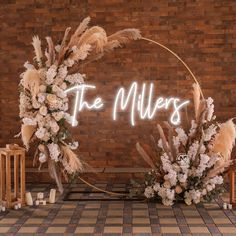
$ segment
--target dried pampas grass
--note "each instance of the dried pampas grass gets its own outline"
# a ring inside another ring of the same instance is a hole
[[[38,36],[33,36],[32,40],[32,44],[34,48],[35,53],[35,57],[40,68],[42,65],[42,61],[43,55],[41,47],[41,41]]]
[[[80,24],[74,33],[71,37],[70,41],[68,45],[68,47],[72,47],[72,46],[76,45],[79,39],[79,37],[87,28],[90,21],[90,17],[88,17],[84,19]]]
[[[71,54],[69,58],[75,61],[76,62],[80,60],[82,60],[86,59],[86,58],[91,50],[91,45],[89,44],[83,44],[81,47]]]
[[[193,98],[194,102],[195,116],[196,121],[200,120],[199,119],[200,113],[200,88],[198,84],[196,83],[194,83],[193,86]]]
[[[63,154],[63,158],[67,159],[66,160],[67,165],[67,169],[68,167],[71,173],[75,173],[83,170],[83,166],[81,162],[75,153],[71,150],[69,146],[67,146],[61,145],[61,149]]]
[[[49,66],[53,64],[55,60],[55,51],[53,42],[51,37],[46,37],[46,39],[48,46],[48,52],[45,53],[47,58],[47,65]]]
[[[231,159],[231,155],[232,149],[235,143],[236,134],[235,125],[232,120],[233,119],[231,119],[226,122],[220,125],[220,129],[218,134],[216,136],[212,144],[213,148],[212,147],[212,152],[217,153],[221,153],[224,161],[227,161]]]
[[[36,129],[36,126],[28,125],[26,125],[22,124],[21,129],[21,134],[23,143],[27,150],[29,149],[29,144],[32,137]]]
[[[24,73],[23,78],[23,87],[31,92],[32,97],[35,97],[36,95],[39,91],[40,81],[40,77],[37,70],[35,69],[29,69]]]
[[[115,40],[119,42],[120,44],[124,44],[130,42],[128,41],[134,40],[141,39],[141,35],[139,30],[137,29],[125,29],[120,31],[119,31],[113,34],[108,37],[108,42],[114,41]]]

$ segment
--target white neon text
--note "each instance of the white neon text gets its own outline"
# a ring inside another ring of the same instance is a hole
[[[99,97],[98,97],[94,100],[92,104],[90,104],[86,101],[84,100],[85,90],[86,89],[94,89],[97,87],[93,85],[89,85],[83,84],[82,85],[78,85],[65,90],[65,94],[66,93],[73,91],[76,91],[76,95],[74,109],[72,119],[72,126],[76,126],[77,122],[76,117],[78,112],[82,111],[85,107],[86,108],[89,110],[95,110],[99,109],[103,107],[103,103],[101,98]]]
[[[177,125],[181,122],[180,114],[180,110],[190,102],[187,100],[180,102],[180,99],[174,97],[168,98],[158,97],[153,104],[153,89],[154,87],[152,83],[149,85],[148,101],[145,107],[146,88],[146,84],[143,83],[140,95],[137,91],[138,90],[138,86],[137,82],[133,82],[130,87],[126,96],[124,88],[120,88],[117,93],[114,103],[113,112],[113,120],[117,119],[117,109],[123,110],[127,109],[129,103],[131,104],[130,113],[130,117],[131,125],[134,126],[135,122],[136,113],[140,113],[139,114],[140,119],[153,119],[157,111],[161,109],[165,109],[167,110],[172,103],[174,110],[171,115],[170,120],[172,124]]]

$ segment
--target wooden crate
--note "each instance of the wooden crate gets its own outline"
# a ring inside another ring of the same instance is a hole
[[[6,207],[9,208],[13,207],[17,203],[21,203],[23,206],[25,203],[25,149],[18,147],[13,148],[15,149],[5,148],[0,148],[0,201],[2,201],[6,202]]]

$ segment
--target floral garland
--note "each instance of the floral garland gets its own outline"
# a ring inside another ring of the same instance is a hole
[[[34,166],[38,163],[41,168],[42,164],[47,163],[51,177],[55,180],[61,193],[63,189],[61,182],[61,173],[66,178],[83,170],[83,166],[82,162],[73,151],[78,148],[78,143],[72,140],[67,128],[67,124],[71,124],[72,118],[68,112],[68,105],[69,101],[68,97],[64,91],[71,86],[78,85],[84,83],[85,78],[84,74],[79,73],[80,67],[85,64],[101,58],[107,52],[109,52],[132,40],[136,40],[142,38],[138,29],[125,29],[108,36],[103,28],[96,26],[88,28],[90,18],[86,17],[71,36],[70,34],[71,27],[66,29],[61,43],[55,46],[50,36],[46,38],[48,47],[43,55],[41,46],[41,42],[38,36],[33,37],[33,45],[35,53],[34,64],[27,62],[23,65],[27,70],[21,74],[21,80],[19,85],[20,91],[20,116],[22,123],[21,132],[22,140],[28,151],[30,143],[35,142],[37,146],[34,158]]]
[[[147,175],[144,183],[138,183],[133,180],[133,188],[130,194],[143,194],[148,199],[161,199],[163,204],[169,206],[180,199],[184,200],[187,205],[196,204],[202,201],[210,201],[222,192],[223,179],[223,175],[232,162],[231,157],[231,152],[235,142],[236,134],[235,126],[232,119],[224,123],[220,124],[215,121],[213,99],[210,97],[206,99],[201,99],[200,94],[200,88],[198,84],[193,84],[193,96],[195,113],[195,117],[190,123],[187,115],[186,119],[186,127],[172,127],[169,123],[165,122],[165,127],[169,133],[167,138],[162,127],[158,123],[157,127],[161,138],[156,142],[152,136],[155,151],[147,147],[144,149],[138,142],[136,146],[138,151],[147,163],[151,166],[152,170]]]

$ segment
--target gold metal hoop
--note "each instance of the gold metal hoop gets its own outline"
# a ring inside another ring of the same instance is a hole
[[[200,92],[203,99],[204,99],[204,96],[199,83],[197,79],[187,64],[174,52],[167,47],[162,44],[158,42],[148,38],[142,37],[141,40],[142,40],[153,43],[159,46],[169,52],[182,63],[187,70],[189,72],[195,83],[197,83],[200,89]]]
[[[189,67],[177,54],[167,47],[160,43],[151,39],[145,37],[141,37],[141,41],[142,40],[153,43],[164,49],[170,53],[176,58],[180,61],[185,68],[190,74],[195,83],[199,86],[200,92],[201,95],[204,100],[204,96],[199,83],[197,79]],[[127,196],[127,194],[116,193],[114,192],[107,191],[103,189],[99,188],[88,182],[83,179],[84,178],[78,177],[80,180],[89,186],[101,192],[102,192],[106,193],[110,195],[123,196]]]

